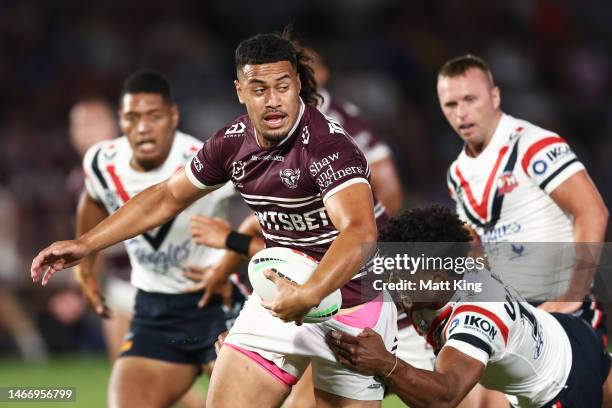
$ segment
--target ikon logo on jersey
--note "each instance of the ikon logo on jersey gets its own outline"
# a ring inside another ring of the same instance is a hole
[[[558,145],[553,147],[546,153],[546,157],[550,160],[550,162],[554,163],[556,162],[565,156],[566,156],[572,152],[569,146],[567,145]]]
[[[494,340],[496,335],[498,334],[498,331],[493,324],[491,324],[488,320],[481,316],[473,315],[467,315],[464,319],[464,326],[467,328],[472,328],[488,336],[490,340]]]
[[[518,182],[515,176],[510,172],[503,172],[499,177],[497,181],[497,195],[500,196],[507,194],[513,191],[518,186]]]

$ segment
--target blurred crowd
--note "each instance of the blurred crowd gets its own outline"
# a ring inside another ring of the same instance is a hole
[[[169,77],[181,110],[181,129],[203,139],[243,111],[233,92],[233,49],[241,39],[257,32],[280,31],[291,22],[296,40],[319,51],[332,71],[329,87],[334,95],[357,104],[374,122],[382,138],[393,148],[406,194],[404,206],[411,207],[434,202],[451,205],[445,185],[445,171],[462,145],[441,114],[435,92],[436,72],[445,60],[471,51],[489,62],[502,93],[503,111],[558,132],[569,141],[596,183],[608,207],[612,207],[612,173],[608,162],[612,149],[612,60],[610,44],[612,3],[601,0],[521,0],[502,2],[479,0],[418,1],[376,0],[301,1],[297,0],[247,2],[236,0],[187,1],[162,3],[140,0],[103,2],[7,0],[0,3],[0,156],[0,348],[42,360],[46,350],[100,349],[99,328],[85,313],[86,307],[67,272],[53,290],[41,290],[30,284],[28,269],[32,256],[49,242],[74,235],[75,192],[69,176],[79,165],[79,155],[71,146],[69,136],[69,111],[76,102],[89,98],[103,98],[116,106],[121,80],[138,68],[154,68]],[[22,320],[17,325],[5,320]]]

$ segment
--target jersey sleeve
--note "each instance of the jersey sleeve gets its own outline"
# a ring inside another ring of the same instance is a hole
[[[216,189],[224,185],[230,179],[225,168],[225,159],[223,151],[223,131],[226,129],[222,129],[219,133],[207,140],[198,152],[185,167],[186,174],[191,183],[197,187],[205,190]]]
[[[462,303],[455,307],[444,333],[446,341],[443,347],[451,347],[480,361],[486,366],[489,361],[496,361],[502,357],[507,347],[509,331],[512,321],[503,313],[503,303],[497,302],[489,302],[485,303]]]
[[[348,102],[341,105],[347,116],[343,125],[352,137],[364,154],[367,161],[371,164],[384,159],[391,157],[392,153],[388,145],[381,140],[373,126],[360,112],[358,107]]]
[[[331,196],[345,188],[357,183],[365,183],[369,185],[370,171],[366,158],[355,142],[350,139],[338,122],[328,117],[330,134],[324,135],[313,149],[308,159],[308,172],[316,184],[325,203]]]
[[[583,164],[579,161],[577,157],[565,140],[559,136],[554,134],[545,136],[537,136],[527,135],[523,136],[520,142],[522,146],[523,153],[521,159],[521,165],[524,172],[544,191],[549,194],[570,177],[584,168]]]
[[[100,155],[104,144],[101,142],[89,148],[84,156],[82,164],[85,178],[84,183],[87,193],[94,201],[101,202],[103,201],[104,189],[104,185],[105,181],[100,170]]]

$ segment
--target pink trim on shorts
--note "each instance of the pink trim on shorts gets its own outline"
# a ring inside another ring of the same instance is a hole
[[[364,329],[365,327],[371,328],[375,326],[379,319],[383,304],[383,294],[381,293],[374,299],[367,303],[359,309],[349,314],[338,315],[333,318],[341,323],[342,323],[352,327]]]
[[[294,376],[288,373],[269,360],[257,353],[229,343],[224,343],[223,346],[227,346],[240,352],[254,361],[269,372],[282,383],[290,387],[296,384],[298,379]]]

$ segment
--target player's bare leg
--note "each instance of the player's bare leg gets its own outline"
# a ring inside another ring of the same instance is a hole
[[[332,394],[315,388],[314,390],[317,408],[377,408],[381,406],[381,401],[377,400],[373,400],[367,401],[351,399]]]
[[[228,347],[222,347],[216,361],[212,376],[210,381],[207,399],[207,408],[246,407],[255,405],[259,408],[276,407],[280,406],[289,393],[289,387],[281,382],[253,360],[238,351]]]
[[[133,407],[166,408],[177,402],[182,395],[190,388],[198,374],[198,368],[192,365],[173,363],[135,356],[126,356],[116,360],[112,371],[109,385],[108,406],[112,408],[129,408]]]
[[[26,311],[21,306],[17,299],[10,291],[0,287],[0,328],[6,329],[13,338],[23,358],[30,361],[34,361],[38,362],[46,359],[47,353],[44,341],[40,335],[34,323]]]
[[[606,380],[603,385],[603,389],[602,406],[604,408],[612,408],[612,370],[610,370]]]
[[[312,365],[309,365],[305,372],[296,384],[292,387],[291,392],[283,404],[283,408],[317,408],[314,392],[314,385],[312,379]]]

